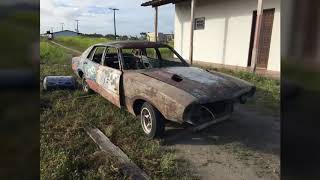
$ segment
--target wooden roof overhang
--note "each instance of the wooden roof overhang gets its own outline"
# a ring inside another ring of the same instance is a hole
[[[172,3],[173,4],[180,2],[186,1],[188,0],[152,0],[145,2],[140,5],[143,6],[150,6],[155,7],[164,5]]]

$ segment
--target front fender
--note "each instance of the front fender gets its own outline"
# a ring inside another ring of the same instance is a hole
[[[133,112],[133,104],[135,100],[140,99],[148,102],[158,109],[161,113],[166,119],[178,122],[183,122],[183,113],[187,105],[194,101],[195,97],[184,91],[173,86],[145,75],[138,73],[124,73],[123,79],[125,95],[129,102],[127,102],[128,107],[129,111]]]

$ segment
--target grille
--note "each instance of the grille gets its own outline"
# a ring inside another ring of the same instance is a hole
[[[221,102],[207,103],[208,104],[195,105],[192,107],[191,108],[189,112],[189,120],[194,124],[200,124],[213,120],[213,115],[215,118],[219,118],[232,112],[233,110],[233,103],[228,101],[219,101]]]

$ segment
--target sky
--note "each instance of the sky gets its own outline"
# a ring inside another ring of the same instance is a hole
[[[79,19],[79,32],[84,33],[112,34],[114,33],[113,26],[113,11],[108,8],[117,8],[121,10],[116,11],[116,19],[117,35],[126,35],[139,36],[141,32],[150,32],[154,31],[154,8],[148,7],[142,7],[141,4],[147,0],[40,0],[40,33],[44,33],[52,27],[54,31],[62,30],[61,23],[64,23],[64,29],[75,31],[76,27],[76,23],[75,19]],[[159,6],[158,32],[171,33],[174,31],[174,4],[169,4],[164,6]]]

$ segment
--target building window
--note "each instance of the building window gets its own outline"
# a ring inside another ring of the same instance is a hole
[[[199,18],[195,18],[195,25],[194,29],[196,30],[200,30],[205,28],[205,17],[201,17]]]

